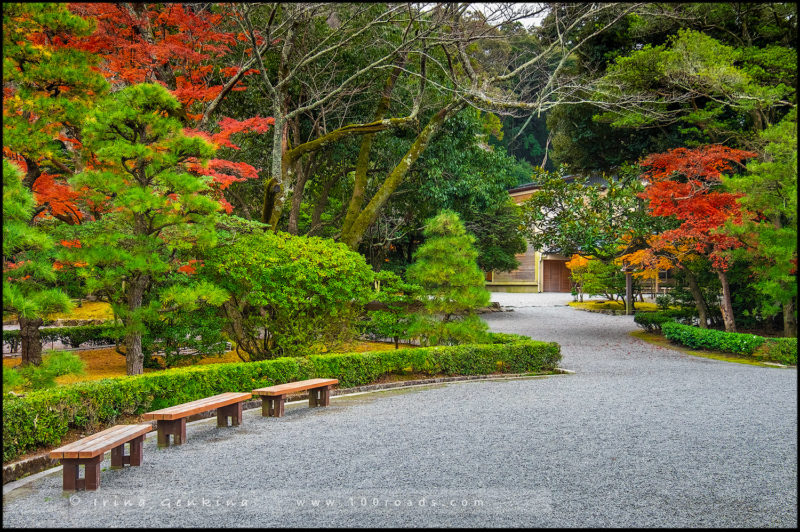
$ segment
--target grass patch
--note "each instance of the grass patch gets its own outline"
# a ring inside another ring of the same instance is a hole
[[[766,367],[776,367],[761,362],[755,358],[732,355],[724,352],[705,350],[699,351],[687,349],[678,345],[672,343],[661,335],[650,333],[643,331],[632,331],[630,335],[651,344],[661,346],[693,356],[736,363]]]
[[[53,314],[48,317],[48,321],[63,320],[113,320],[113,312],[109,303],[97,301],[84,301],[79,308],[76,303],[72,311],[68,313],[59,313]],[[17,322],[17,316],[13,314],[4,315],[4,322],[12,321]]]
[[[593,300],[581,302],[574,301],[569,303],[569,306],[589,310],[608,310],[625,311],[625,303],[622,301],[609,301],[605,300],[601,301]],[[634,311],[655,311],[659,310],[657,304],[650,302],[635,302]]]

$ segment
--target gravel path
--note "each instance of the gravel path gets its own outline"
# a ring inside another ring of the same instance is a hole
[[[627,334],[636,328],[630,317],[594,314],[565,307],[569,294],[493,294],[493,299],[515,311],[483,315],[495,331],[520,333],[562,344],[563,366],[577,373],[543,378],[469,382],[335,398],[328,409],[308,409],[304,404],[288,405],[284,419],[261,418],[258,410],[246,412],[242,427],[218,429],[212,420],[189,425],[186,445],[157,450],[153,436],[146,441],[143,467],[102,472],[100,491],[62,496],[60,472],[44,476],[3,496],[3,526],[110,527],[198,526],[207,527],[383,527],[390,526],[547,527],[797,527],[797,370],[756,367],[693,357],[645,343]]]

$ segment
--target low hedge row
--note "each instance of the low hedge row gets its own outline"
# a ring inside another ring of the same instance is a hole
[[[757,335],[727,332],[710,329],[703,329],[671,322],[661,324],[662,331],[666,339],[691,348],[709,349],[747,356],[754,356],[786,364],[797,365],[797,338],[767,338]]]
[[[791,365],[797,365],[798,345],[797,338],[767,338],[761,349],[756,352],[755,356],[778,362],[782,364]]]
[[[634,317],[634,322],[648,332],[661,333],[661,324],[673,321],[681,322],[689,325],[694,316],[694,311],[690,309],[685,310],[681,309],[669,309],[671,310],[652,312],[637,312]]]
[[[54,341],[59,341],[66,345],[76,348],[85,343],[92,345],[101,345],[114,344],[117,336],[120,330],[118,326],[102,324],[102,325],[71,326],[69,327],[52,327],[40,328],[41,339],[44,343]],[[2,336],[3,340],[3,344],[8,345],[14,352],[19,344],[20,338],[20,330],[4,330]]]
[[[81,383],[30,393],[21,397],[5,395],[3,401],[3,461],[12,460],[24,453],[42,446],[58,445],[69,428],[93,430],[114,422],[122,415],[134,415],[230,391],[246,392],[255,388],[317,377],[338,378],[340,387],[345,388],[369,384],[385,374],[401,372],[453,375],[530,372],[553,370],[561,359],[560,348],[557,343],[537,342],[524,337],[493,335],[491,341],[499,343],[391,350],[387,351],[289,357],[249,363],[229,363],[189,367],[130,377],[121,377]]]

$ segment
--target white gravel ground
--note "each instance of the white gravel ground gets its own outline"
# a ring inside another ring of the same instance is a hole
[[[146,441],[142,467],[102,472],[100,491],[62,495],[60,471],[44,476],[3,496],[3,527],[452,527],[797,527],[797,370],[756,367],[693,357],[642,342],[627,334],[636,329],[631,317],[588,313],[566,307],[569,294],[493,294],[493,299],[515,311],[483,315],[494,331],[513,332],[562,344],[563,366],[576,374],[502,381],[477,381],[333,398],[328,409],[308,409],[303,403],[288,407],[284,419],[261,418],[259,410],[246,411],[242,427],[218,429],[212,420],[189,425],[187,444],[157,450],[153,436]]]

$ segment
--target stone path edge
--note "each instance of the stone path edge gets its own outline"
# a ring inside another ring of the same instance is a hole
[[[349,388],[332,390],[331,396],[347,396],[398,388],[423,387],[441,383],[484,380],[502,380],[549,377],[561,374],[575,374],[572,370],[561,368],[554,368],[553,373],[535,374],[528,373],[476,375],[445,377],[436,377],[425,379],[392,382],[367,385]],[[8,493],[43,476],[60,471],[62,466],[56,464],[60,461],[49,458],[49,451],[41,454],[3,466],[3,495]],[[189,424],[197,423],[216,416],[215,410],[190,416],[188,420]],[[261,400],[257,399],[243,402],[243,410],[261,409]],[[289,405],[304,402],[305,398],[285,403]],[[155,434],[148,433],[147,439]],[[155,422],[152,423],[155,431]]]

